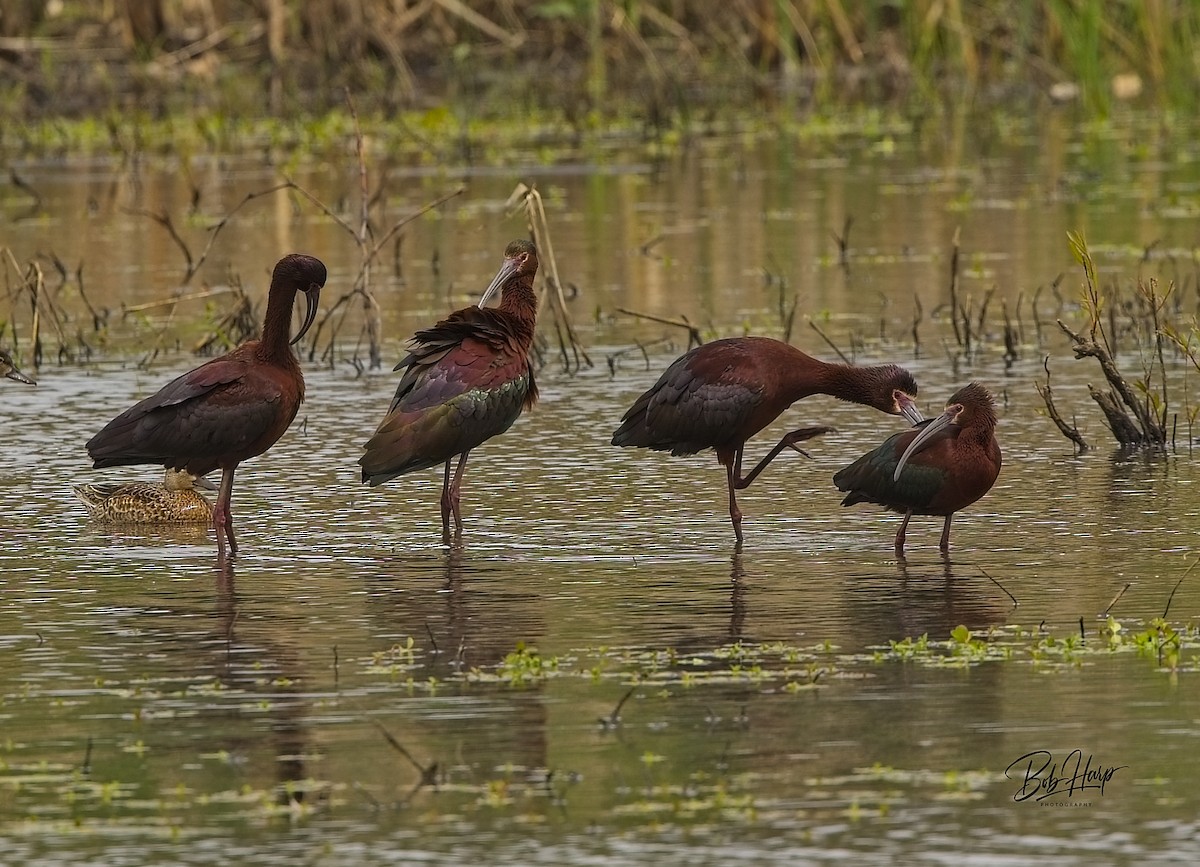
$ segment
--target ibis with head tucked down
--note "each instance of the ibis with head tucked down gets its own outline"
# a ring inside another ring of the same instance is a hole
[[[303,254],[291,254],[278,261],[272,275],[261,338],[247,341],[228,353],[182,375],[116,417],[86,444],[96,468],[154,463],[200,476],[221,468],[222,478],[212,518],[220,557],[224,558],[226,538],[232,555],[237,553],[230,506],[235,470],[241,462],[266,452],[290,426],[304,397],[304,378],[291,345],[299,341],[315,319],[320,292],[327,278],[326,266],[318,259]],[[290,324],[296,293],[305,294],[308,308],[298,334],[289,341]]]
[[[847,493],[842,503],[843,507],[865,502],[882,506],[905,515],[894,539],[896,557],[903,557],[906,531],[912,515],[945,516],[939,549],[948,553],[952,514],[979,500],[993,487],[1002,465],[1001,451],[995,437],[997,418],[993,397],[983,385],[973,382],[959,389],[949,401],[943,414],[923,425],[895,435],[836,474],[833,480],[838,489]]]

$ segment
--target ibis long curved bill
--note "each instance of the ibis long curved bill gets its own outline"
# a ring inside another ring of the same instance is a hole
[[[492,298],[522,266],[522,260],[517,256],[505,258],[502,264],[483,294],[476,306],[482,308],[486,306]]]
[[[900,414],[912,425],[917,425],[924,421],[924,417],[911,395],[901,389],[897,389],[892,393]]]
[[[291,346],[297,344],[309,329],[315,320],[318,309],[321,285],[314,282],[304,291],[306,299],[306,311],[304,320],[299,331],[290,341]]]
[[[938,417],[927,422],[920,432],[916,435],[900,457],[893,475],[893,482],[898,481],[905,466],[910,457],[917,452],[934,437],[956,423],[959,414],[963,408],[961,404],[952,404]]]

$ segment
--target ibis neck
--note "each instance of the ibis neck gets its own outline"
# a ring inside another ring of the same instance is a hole
[[[523,274],[513,278],[503,287],[501,302],[498,308],[513,317],[519,330],[519,335],[522,345],[528,347],[533,341],[538,305],[537,296],[533,289],[534,274]]]
[[[292,310],[296,292],[289,288],[273,284],[270,288],[260,344],[259,353],[262,357],[278,360],[294,359],[289,342]]]
[[[884,367],[866,367],[826,362],[806,356],[806,363],[803,367],[797,366],[794,370],[794,388],[800,398],[815,394],[823,394],[845,401],[862,404],[871,404],[878,389],[878,382]]]

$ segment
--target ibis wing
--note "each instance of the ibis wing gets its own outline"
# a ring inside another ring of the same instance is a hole
[[[364,480],[376,484],[400,474],[440,464],[509,429],[536,391],[531,369],[523,356],[473,337],[465,337],[452,346],[421,344],[415,346],[390,408],[374,436],[366,443],[364,455],[360,459]]]
[[[939,491],[945,474],[934,462],[938,453],[952,441],[953,433],[949,431],[936,435],[911,456],[898,480],[893,480],[896,467],[902,454],[919,431],[917,427],[893,435],[877,448],[867,453],[837,473],[832,479],[838,489],[848,493],[842,503],[846,506],[864,502],[873,503],[900,511],[911,509],[918,511],[927,507]]]
[[[731,375],[698,375],[689,364],[693,356],[689,353],[676,360],[663,374],[655,385],[641,396],[623,416],[622,424],[613,435],[613,445],[642,446],[657,450],[670,450],[673,455],[693,454],[707,448],[723,445],[734,432],[740,432],[763,401],[762,390]]]
[[[254,376],[250,364],[236,359],[222,358],[213,361],[177,378],[115,418],[88,442],[87,447],[96,468],[145,463],[158,463],[174,467],[186,466],[192,472],[202,474],[215,470],[217,456],[242,450],[262,435],[264,430],[276,422],[280,391],[270,380]],[[245,400],[249,380],[254,382],[254,400]]]

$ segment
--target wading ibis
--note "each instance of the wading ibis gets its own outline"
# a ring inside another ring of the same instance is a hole
[[[508,430],[524,410],[532,407],[538,396],[530,358],[538,307],[533,285],[539,262],[533,243],[516,239],[505,248],[503,263],[477,305],[460,309],[430,328],[416,332],[409,345],[410,351],[394,368],[404,371],[389,410],[359,459],[363,482],[375,486],[404,474],[445,464],[440,504],[444,540],[450,540],[450,519],[453,515],[457,536],[463,532],[460,505],[461,484],[469,452],[484,442]],[[495,309],[484,306],[499,291],[501,301]],[[452,476],[451,463],[457,455],[458,460]]]
[[[796,443],[832,430],[827,427],[802,428],[786,434],[746,476],[740,475],[744,444],[796,401],[818,393],[903,416],[915,423],[923,418],[915,405],[916,383],[910,372],[896,365],[860,366],[823,362],[781,341],[760,337],[719,339],[691,350],[672,363],[654,386],[639,397],[625,414],[612,439],[612,445],[643,447],[687,456],[712,447],[726,470],[730,516],[738,543],[742,542],[741,514],[735,492],[747,487],[785,447],[800,451]]]
[[[181,376],[116,417],[86,444],[95,468],[143,464],[159,464],[201,476],[220,468],[223,474],[212,519],[220,557],[224,558],[226,537],[232,554],[237,554],[230,505],[235,469],[241,462],[266,452],[290,426],[304,397],[304,377],[290,345],[300,340],[315,319],[320,291],[327,279],[324,263],[309,255],[291,254],[278,261],[272,275],[261,339],[251,340]],[[308,309],[298,334],[289,343],[289,329],[296,292],[305,292]]]
[[[29,384],[36,384],[33,380],[21,372],[16,366],[8,352],[0,349],[0,375],[18,382]]]
[[[867,502],[905,514],[895,538],[895,554],[902,558],[907,524],[913,515],[945,516],[939,549],[948,553],[952,514],[975,502],[992,488],[1001,468],[1001,452],[994,434],[997,420],[993,398],[987,389],[979,383],[969,383],[951,397],[943,414],[919,427],[893,435],[880,446],[837,473],[832,480],[840,490],[848,493],[841,505],[846,506]]]
[[[185,470],[165,469],[163,483],[139,482],[89,484],[73,486],[73,491],[84,505],[92,519],[100,522],[122,524],[158,524],[211,523],[213,506],[197,489],[216,490],[215,485],[205,478],[194,476]]]

